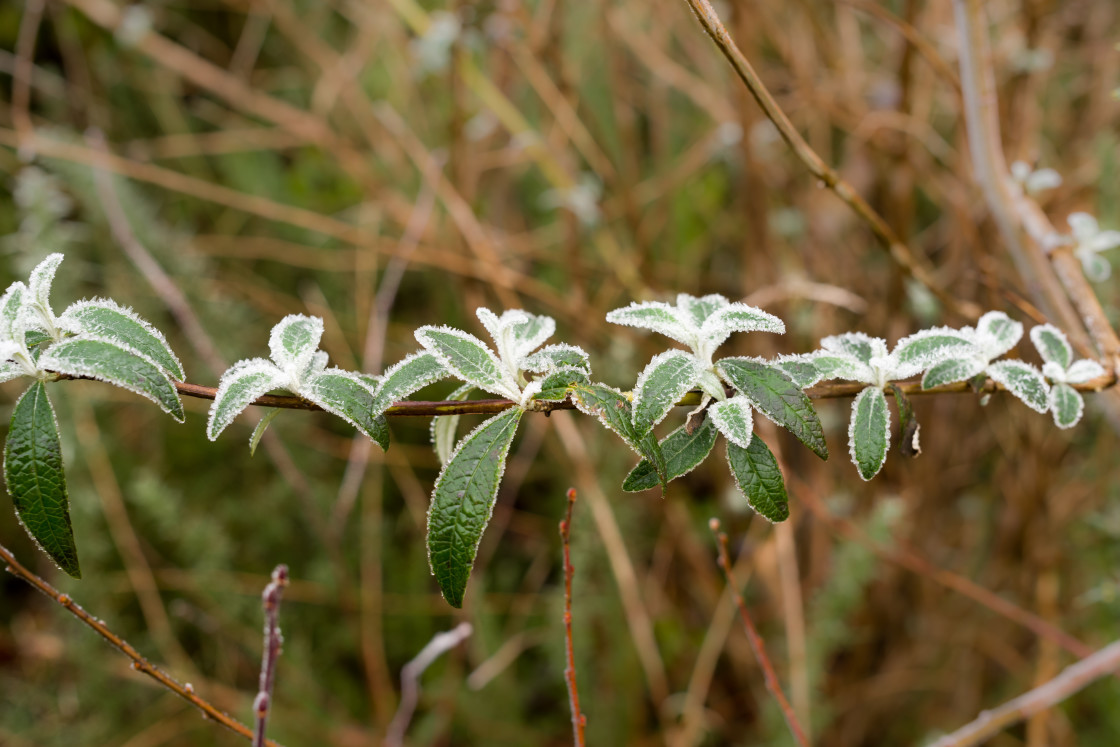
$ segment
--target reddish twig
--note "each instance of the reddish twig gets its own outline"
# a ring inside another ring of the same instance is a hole
[[[161,685],[198,708],[208,718],[249,740],[255,736],[248,727],[221,711],[214,705],[195,694],[191,684],[182,684],[151,663],[129,643],[110,630],[103,621],[92,616],[66,594],[62,593],[21,564],[7,548],[0,544],[0,558],[5,564],[5,570],[22,579],[56,602],[133,661],[132,668],[152,678]],[[277,743],[267,740],[264,744],[278,747]]]
[[[720,531],[720,521],[713,517],[708,524],[715,538],[719,555],[719,562],[737,604],[748,640],[763,672],[766,687],[777,702],[790,729],[797,743],[803,747],[808,747],[809,741],[782,689],[773,667],[765,651],[763,640],[755,627],[735,580],[728,550],[728,535]]]
[[[571,605],[572,597],[572,580],[575,572],[570,560],[570,537],[572,513],[576,498],[576,489],[570,488],[567,492],[567,507],[565,517],[559,524],[559,530],[562,541],[565,584],[564,622],[567,665],[564,673],[568,691],[572,722],[574,743],[578,747],[583,747],[585,743],[585,734],[586,718],[581,711],[579,701],[574,654]]]
[[[276,673],[276,664],[281,653],[282,637],[278,622],[279,607],[283,591],[289,582],[288,567],[282,563],[273,570],[271,581],[262,592],[262,604],[265,615],[264,643],[258,693],[254,701],[254,709],[256,724],[253,747],[263,747],[265,743],[265,734]]]

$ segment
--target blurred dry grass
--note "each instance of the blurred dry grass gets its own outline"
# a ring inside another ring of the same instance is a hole
[[[788,692],[820,745],[914,744],[1055,675],[1070,654],[960,590],[969,581],[1096,649],[1116,636],[1120,483],[1115,474],[1116,434],[1094,416],[1068,434],[1014,402],[941,396],[917,401],[924,454],[913,462],[893,453],[882,475],[865,485],[845,458],[846,402],[821,403],[834,459],[822,464],[795,443],[778,437],[792,496],[792,520],[777,529],[749,519],[717,456],[661,498],[616,489],[633,457],[594,425],[567,414],[531,419],[515,448],[463,614],[452,614],[429,579],[423,547],[424,514],[437,463],[425,445],[426,424],[394,421],[394,447],[384,456],[324,416],[285,413],[265,454],[248,459],[244,424],[215,445],[203,438],[204,403],[188,403],[188,425],[175,428],[134,398],[87,383],[56,387],[85,581],[54,580],[121,633],[232,713],[248,718],[260,652],[257,596],[276,562],[292,567],[272,736],[287,744],[374,744],[394,713],[398,670],[436,632],[469,618],[477,634],[428,673],[410,744],[565,744],[569,738],[564,683],[558,522],[569,484],[581,490],[573,532],[577,661],[591,744],[784,744],[789,740],[723,592],[706,521],[717,513],[739,541],[741,578]],[[557,317],[561,338],[589,349],[598,378],[624,388],[662,342],[607,328],[604,312],[635,299],[715,292],[761,304],[788,321],[788,335],[731,340],[736,354],[809,351],[821,336],[856,328],[891,340],[932,323],[961,324],[903,278],[847,207],[805,175],[680,1],[433,3],[293,0],[117,3],[112,0],[54,0],[0,6],[0,169],[14,186],[20,144],[71,196],[74,227],[56,293],[60,301],[98,293],[132,305],[166,331],[196,383],[217,381],[211,362],[261,355],[270,325],[287,312],[323,315],[332,361],[375,372],[413,350],[412,328],[440,321],[477,331],[472,308],[518,306]],[[951,5],[941,1],[732,2],[720,6],[735,38],[801,132],[876,207],[959,298],[1032,317],[971,179],[959,101]],[[1061,170],[1066,182],[1043,201],[1056,223],[1078,208],[1120,225],[1119,105],[1108,94],[1120,84],[1120,6],[1111,0],[989,2],[1007,154]],[[119,657],[16,580],[0,579],[0,745],[175,745],[239,743],[131,673]],[[1109,680],[992,741],[994,745],[1113,745],[1120,730],[1120,684]],[[115,156],[105,161],[137,237],[185,296],[207,338],[192,338],[111,234],[89,167],[100,157],[81,133],[99,127]],[[4,259],[6,279],[19,276],[64,237],[17,235]],[[42,6],[27,106],[13,88],[21,30]],[[48,572],[9,511],[0,511],[0,541]],[[0,233],[16,233],[22,215],[7,194],[0,201]],[[1116,282],[1097,288],[1116,321]]]

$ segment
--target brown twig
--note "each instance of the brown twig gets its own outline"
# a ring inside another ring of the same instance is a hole
[[[572,513],[576,498],[576,489],[570,488],[567,492],[567,506],[565,519],[560,522],[559,528],[563,549],[563,566],[565,581],[565,599],[563,620],[564,622],[567,665],[564,673],[568,692],[572,720],[574,744],[578,747],[585,746],[585,734],[586,718],[580,709],[573,644],[571,603],[572,599],[572,583],[574,572],[570,559],[570,536]]]
[[[931,747],[968,747],[981,744],[1002,731],[1046,709],[1053,707],[1097,680],[1114,673],[1120,668],[1120,641],[1117,641],[1069,666],[1056,677],[995,709],[983,712],[973,721],[934,743]]]
[[[755,626],[740,592],[735,578],[728,550],[728,538],[726,533],[720,531],[720,521],[713,517],[709,522],[709,527],[715,537],[719,556],[719,562],[738,607],[745,631],[760,667],[763,671],[766,688],[776,700],[797,743],[803,747],[808,747],[809,741],[781,687],[779,680],[765,651],[764,643]]]
[[[59,591],[43,579],[22,565],[6,547],[0,544],[0,558],[5,564],[5,570],[27,582],[42,593],[52,599],[132,660],[132,668],[152,678],[161,685],[201,710],[206,717],[247,739],[253,739],[253,733],[247,726],[232,718],[207,701],[197,695],[190,684],[182,684],[151,663],[129,643],[109,629],[103,621],[89,614],[68,595]],[[267,740],[265,744],[278,747],[277,743]]]
[[[958,299],[948,292],[936,278],[924,258],[914,254],[887,223],[856,190],[819,156],[800,134],[772,96],[752,66],[734,42],[708,0],[685,0],[695,14],[701,25],[730,63],[755,100],[797,157],[815,178],[830,189],[862,219],[887,249],[893,260],[905,273],[924,285],[947,306],[962,316],[971,319],[979,318],[981,311],[976,304]]]
[[[262,604],[265,615],[264,643],[258,693],[254,701],[253,708],[256,720],[253,747],[264,747],[266,740],[265,735],[276,673],[276,664],[281,652],[282,637],[278,622],[279,607],[283,591],[289,582],[288,566],[281,564],[274,569],[271,580],[262,593]]]

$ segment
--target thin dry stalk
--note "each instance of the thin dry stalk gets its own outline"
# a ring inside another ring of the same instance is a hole
[[[771,662],[765,651],[764,643],[755,626],[738,588],[728,550],[728,536],[720,530],[720,521],[714,518],[709,521],[709,526],[716,539],[719,556],[719,563],[724,572],[729,587],[732,591],[749,641],[764,675],[766,687],[778,704],[793,736],[800,746],[808,747],[809,742],[792,707],[786,697]]]
[[[984,711],[973,721],[934,743],[931,747],[968,747],[981,744],[1008,728],[1036,714],[1053,707],[1097,680],[1117,672],[1120,667],[1120,640],[1068,667],[1052,680],[1018,697],[991,711]]]
[[[463,621],[452,630],[436,634],[420,652],[401,669],[401,699],[396,713],[388,728],[383,744],[387,747],[400,747],[403,743],[404,736],[415,710],[420,692],[419,677],[439,656],[457,646],[472,634],[472,625]]]
[[[20,578],[57,603],[97,633],[111,645],[132,660],[132,668],[152,678],[159,684],[195,706],[208,718],[247,739],[253,739],[254,734],[247,726],[232,718],[204,699],[195,694],[193,687],[188,683],[182,684],[151,663],[129,643],[109,629],[103,621],[89,614],[68,595],[59,591],[43,579],[22,565],[6,547],[0,544],[0,558],[5,564],[5,570]],[[264,744],[279,747],[274,741],[268,739]]]
[[[563,549],[563,565],[565,581],[565,598],[563,619],[565,628],[566,666],[564,675],[569,696],[574,744],[578,747],[584,747],[586,719],[580,708],[572,630],[572,583],[574,571],[570,558],[570,537],[572,513],[576,498],[576,489],[570,488],[567,493],[567,506],[565,519],[560,522],[559,528]]]

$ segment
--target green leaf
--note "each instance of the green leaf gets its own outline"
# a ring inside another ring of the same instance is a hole
[[[633,394],[632,416],[635,433],[639,436],[645,435],[668,414],[682,396],[692,388],[700,373],[700,369],[694,356],[684,351],[670,350],[655,356],[639,376]]]
[[[29,279],[30,298],[26,301],[37,305],[45,312],[50,313],[50,295],[54,277],[60,264],[65,257],[60,253],[52,253],[45,257],[31,272]]]
[[[891,382],[887,387],[894,396],[900,419],[900,451],[906,456],[915,458],[921,454],[919,434],[920,426],[914,413],[912,404],[910,400],[900,387]]]
[[[541,390],[531,399],[546,401],[562,401],[567,397],[571,387],[576,384],[586,385],[590,383],[588,375],[584,369],[573,367],[562,367],[551,372],[540,380]]]
[[[258,423],[251,435],[250,442],[250,457],[254,456],[259,443],[270,424],[281,411],[277,408],[269,408],[265,414]]]
[[[850,455],[862,479],[869,480],[876,475],[885,462],[890,440],[890,417],[887,403],[882,391],[875,387],[867,387],[857,395],[853,403],[849,432],[849,441]]]
[[[855,332],[844,333],[844,334],[826,337],[821,340],[822,348],[830,352],[850,356],[865,364],[869,364],[872,357],[887,356],[886,343],[880,338],[873,338],[863,333]]]
[[[461,607],[480,539],[491,517],[507,455],[523,411],[519,408],[511,408],[486,421],[465,437],[456,449],[437,480],[428,517],[428,552],[430,565],[445,599],[454,607]]]
[[[452,374],[477,388],[515,400],[519,399],[520,389],[496,357],[481,340],[465,332],[447,327],[424,326],[415,331],[415,337],[421,345],[435,355]]]
[[[618,434],[633,450],[653,464],[663,487],[667,484],[667,464],[655,436],[652,431],[640,436],[633,427],[630,401],[622,393],[606,385],[593,383],[589,385],[574,385],[571,392],[572,401],[582,413],[596,416],[604,426]]]
[[[574,367],[590,371],[590,363],[589,356],[583,349],[567,344],[555,344],[546,347],[522,360],[521,369],[536,373],[544,373],[560,367]]]
[[[288,378],[273,362],[260,358],[239,361],[232,366],[222,375],[214,401],[210,408],[207,429],[207,436],[212,442],[247,407],[257,398],[270,391],[287,387]]]
[[[696,328],[684,316],[685,312],[662,302],[645,302],[641,303],[633,303],[628,307],[613,310],[606,315],[606,320],[611,323],[652,330],[691,347],[698,344]]]
[[[943,327],[921,331],[900,340],[895,347],[894,356],[898,363],[903,365],[916,364],[927,366],[940,362],[951,356],[960,356],[968,353],[974,348],[973,341],[967,333],[949,328]]]
[[[430,426],[430,434],[432,445],[441,465],[446,465],[454,449],[456,433],[461,416],[457,415],[438,416],[433,417]],[[447,400],[458,401],[464,401],[474,390],[474,385],[466,384],[458,388],[446,397]]]
[[[822,426],[809,398],[783,371],[760,361],[747,358],[727,358],[717,362],[717,369],[738,391],[750,400],[753,406],[777,424],[787,429],[823,460],[829,458]]]
[[[987,370],[989,376],[1032,409],[1044,414],[1050,408],[1050,393],[1049,388],[1040,371],[1029,364],[1018,360],[1003,360],[991,364]]]
[[[271,330],[269,344],[272,360],[281,368],[301,373],[317,351],[323,332],[323,322],[321,318],[293,314],[285,317]]]
[[[28,292],[27,288],[22,282],[16,281],[11,284],[0,299],[0,339],[10,339],[14,337],[15,326],[19,311]]]
[[[36,382],[20,397],[14,408],[4,456],[4,470],[6,483],[20,521],[37,545],[68,575],[79,579],[81,575],[69,512],[64,470],[57,422],[43,382]]]
[[[95,299],[74,303],[60,316],[59,323],[62,328],[75,333],[119,343],[139,352],[154,362],[176,380],[182,381],[185,376],[182,366],[161,332],[135,314],[132,310],[122,307],[109,299]]]
[[[682,293],[677,295],[677,307],[684,310],[689,314],[694,325],[698,328],[702,326],[707,319],[720,309],[729,305],[728,299],[718,294],[712,294],[701,297],[696,297]]]
[[[821,371],[817,367],[812,358],[796,356],[791,356],[774,360],[774,365],[781,369],[794,383],[803,389],[817,383],[822,377]]]
[[[1066,429],[1074,426],[1081,419],[1084,408],[1084,401],[1080,393],[1065,383],[1058,383],[1051,389],[1051,410],[1055,424],[1060,428]]]
[[[708,412],[709,418],[713,421],[717,428],[728,440],[742,448],[748,448],[753,436],[753,416],[750,402],[746,397],[736,396],[726,400],[717,402],[710,407]]]
[[[389,445],[389,433],[386,418],[374,409],[374,393],[356,374],[338,369],[331,369],[319,374],[304,385],[300,392],[301,396],[317,404],[325,410],[345,420],[377,443],[385,451]]]
[[[419,351],[408,356],[389,368],[375,387],[376,395],[374,408],[379,414],[397,402],[405,399],[420,389],[449,376],[449,372],[437,356],[429,351]]]
[[[1058,327],[1048,324],[1034,326],[1030,332],[1030,337],[1044,362],[1050,362],[1058,364],[1062,369],[1068,369],[1073,361],[1073,353],[1070,345],[1064,333]]]
[[[39,368],[66,374],[87,377],[106,382],[148,398],[178,421],[183,422],[185,417],[177,391],[165,372],[150,359],[133,349],[114,341],[82,337],[63,340],[53,345],[45,351],[38,361]]]
[[[753,438],[746,450],[731,442],[727,443],[727,458],[730,469],[740,490],[745,496],[750,506],[758,513],[771,522],[781,522],[789,517],[788,497],[782,474],[775,458],[761,438]]]
[[[706,418],[690,435],[686,426],[682,425],[667,436],[660,444],[660,449],[666,462],[667,474],[667,482],[690,472],[704,460],[714,446],[718,431],[710,418]],[[660,484],[656,469],[648,459],[642,459],[628,475],[622,486],[623,490],[630,492],[638,492],[655,488]]]
[[[932,366],[924,375],[921,383],[924,390],[970,379],[983,371],[985,367],[985,362],[976,358],[944,360]]]

